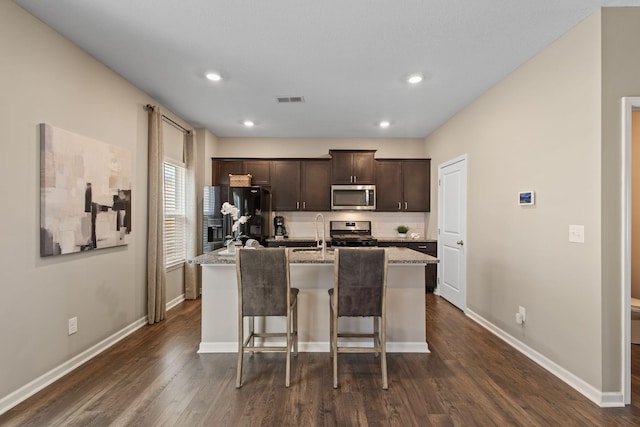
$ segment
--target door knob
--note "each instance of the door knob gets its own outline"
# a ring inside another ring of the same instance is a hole
[[[464,244],[463,240],[459,240],[455,243],[458,245],[463,246]]]

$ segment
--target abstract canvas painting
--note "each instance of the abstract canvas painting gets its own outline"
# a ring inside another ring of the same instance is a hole
[[[132,168],[130,152],[123,148],[102,142],[42,123],[40,129],[41,158],[40,165],[41,216],[40,233],[40,253],[42,257],[73,253],[128,244],[130,238],[132,217],[131,210],[131,186]]]

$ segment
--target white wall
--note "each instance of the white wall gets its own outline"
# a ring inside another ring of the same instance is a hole
[[[291,158],[330,158],[329,149],[376,149],[375,158],[424,158],[425,156],[423,140],[418,138],[351,138],[344,139],[332,138],[227,138],[219,137],[215,157],[257,157],[274,158],[278,157]]]
[[[212,163],[211,158],[217,156],[218,142],[218,138],[207,129],[200,128],[195,130],[197,153],[197,159],[198,163],[197,170],[202,172],[199,176],[198,188],[201,188],[207,185],[212,185]]]
[[[426,155],[432,158],[432,221],[437,223],[437,169],[439,164],[463,154],[468,153],[468,237],[467,304],[468,308],[597,389],[602,387],[601,318],[600,148],[601,59],[600,46],[600,13],[596,13],[573,29],[486,93],[426,139]],[[571,223],[585,225],[586,242],[582,244],[568,243],[568,228]],[[517,205],[517,193],[524,190],[536,190],[536,206],[524,208]],[[515,324],[515,314],[519,305],[526,306],[527,317],[525,327]]]
[[[142,107],[153,100],[38,20],[10,1],[1,1],[0,6],[0,90],[2,101],[0,105],[0,181],[6,200],[0,223],[0,235],[3,243],[0,247],[1,292],[0,305],[0,339],[3,349],[0,353],[0,401],[11,393],[146,315],[145,259],[146,241],[147,114]],[[135,167],[132,185],[132,234],[129,246],[84,253],[44,258],[39,257],[39,145],[38,124],[42,122],[130,150]],[[67,336],[67,320],[74,316],[78,316],[78,334]]]

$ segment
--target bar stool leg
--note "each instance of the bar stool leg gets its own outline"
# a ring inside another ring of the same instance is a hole
[[[299,340],[298,333],[298,311],[297,298],[294,306],[293,313],[293,322],[294,344],[294,355],[297,356],[298,354],[298,338]]]
[[[238,333],[238,354],[237,369],[237,373],[236,388],[240,388],[242,385],[242,377],[243,355],[244,351],[243,344],[244,338],[243,323],[243,319],[242,315],[239,316]]]
[[[330,358],[333,358],[333,327],[334,329],[333,320],[333,309],[330,301],[329,307],[330,309],[330,330],[329,339],[330,353],[329,351]]]
[[[337,347],[337,318],[336,314],[332,309],[331,326],[331,330],[332,328],[331,335],[332,350],[333,362],[333,387],[334,389],[338,387],[337,366],[337,358],[338,354]]]
[[[386,356],[386,322],[384,316],[380,319],[382,324],[382,330],[380,335],[381,353],[381,366],[383,387],[382,388],[386,390],[388,389],[387,363]]]

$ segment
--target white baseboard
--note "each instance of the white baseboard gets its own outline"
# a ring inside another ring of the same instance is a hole
[[[0,415],[4,413],[62,377],[88,361],[134,332],[147,324],[147,318],[146,316],[129,325],[88,349],[41,376],[6,396],[0,399]]]
[[[427,343],[423,342],[387,342],[387,353],[430,353]],[[199,348],[198,353],[236,353],[238,350],[238,342],[201,342]],[[329,342],[299,342],[298,346],[299,352],[329,352]],[[285,346],[284,342],[281,343],[273,342],[273,345],[280,345]]]
[[[596,404],[601,407],[625,407],[622,392],[602,392],[535,350],[525,344],[521,341],[504,331],[471,310],[467,309],[465,314],[473,320],[526,356],[557,377]]]
[[[183,292],[183,294],[166,303],[166,309],[167,311],[171,309],[184,301],[185,301],[185,295]]]
[[[238,342],[201,342],[199,346],[198,353],[236,353],[238,350]]]

